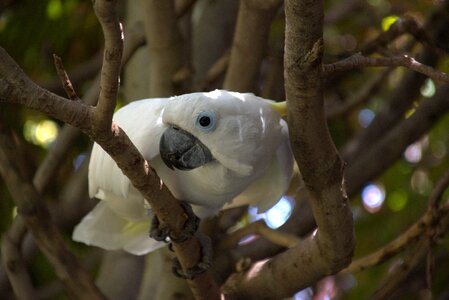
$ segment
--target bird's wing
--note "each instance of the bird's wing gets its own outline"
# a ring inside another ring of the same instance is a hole
[[[123,217],[132,220],[142,219],[146,211],[142,209],[144,200],[112,159],[99,145],[95,143],[91,155],[89,167],[89,193],[90,197],[95,197],[107,201],[110,208]],[[113,119],[125,132],[146,160],[151,160],[159,154],[159,141],[164,129],[161,116],[167,99],[145,99],[130,104],[117,111],[114,115]]]
[[[282,131],[282,140],[272,160],[263,176],[253,182],[240,194],[236,197],[231,202],[224,206],[224,209],[247,205],[252,205],[257,207],[259,213],[266,211],[274,205],[288,189],[291,180],[293,169],[293,157],[288,137],[288,128],[285,121],[281,119]]]
[[[104,201],[100,201],[94,209],[87,215],[83,219],[75,228],[73,235],[73,240],[85,243],[85,244],[100,247],[107,250],[114,250],[123,249],[135,255],[143,255],[160,247],[164,246],[164,243],[155,241],[154,239],[149,238],[148,233],[150,226],[150,220],[138,221],[129,221],[116,214]]]

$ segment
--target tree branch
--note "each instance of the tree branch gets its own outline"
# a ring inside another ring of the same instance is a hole
[[[101,70],[100,93],[96,110],[97,111],[94,115],[95,124],[105,131],[110,130],[110,125],[115,107],[118,93],[122,54],[123,52],[123,35],[122,28],[115,11],[116,1],[97,1],[94,1],[94,10],[102,28],[105,41],[105,46],[102,66]]]
[[[437,207],[445,191],[449,185],[449,170],[438,181],[429,198],[429,208],[425,214],[413,225],[393,241],[380,249],[364,257],[358,259],[341,272],[346,273],[358,272],[383,262],[407,247],[410,244],[433,231],[432,235],[439,236],[444,233],[447,228],[442,227],[439,225],[447,223],[444,219],[449,219],[448,213],[449,209],[449,202],[440,207]]]
[[[54,63],[59,77],[61,81],[63,87],[66,93],[70,100],[79,100],[79,98],[76,93],[70,80],[64,68],[61,58],[54,54],[53,55]]]
[[[411,248],[409,252],[405,255],[403,259],[384,279],[381,287],[377,288],[375,292],[367,299],[372,300],[378,300],[393,299],[389,297],[397,290],[399,285],[404,282],[411,273],[422,261],[426,256],[429,250],[428,240],[424,239],[419,239]]]
[[[346,172],[347,182],[347,190],[349,195],[352,195],[360,189],[364,183],[378,176],[401,156],[406,147],[418,139],[434,125],[449,109],[449,103],[446,96],[449,92],[449,85],[442,85],[431,99],[422,102],[413,115],[411,115],[408,119],[404,119],[369,148],[366,148],[357,159],[351,162]]]
[[[395,67],[402,66],[427,76],[437,81],[440,81],[445,83],[449,83],[449,75],[443,72],[421,63],[412,57],[407,55],[403,55],[390,57],[365,57],[359,53],[341,61],[323,66],[323,71],[326,76],[331,76],[336,74],[336,73],[360,68],[367,67]]]
[[[384,83],[393,69],[389,68],[384,71],[380,73],[375,76],[365,84],[358,90],[346,101],[342,104],[337,105],[329,107],[326,112],[326,116],[327,120],[334,120],[348,113],[353,111],[355,108],[359,107],[373,99],[373,95],[381,88],[383,83]]]
[[[404,16],[399,18],[396,22],[392,24],[388,30],[380,34],[373,40],[364,45],[360,50],[360,52],[366,55],[375,52],[384,48],[390,43],[403,34],[408,33],[412,35],[415,39],[423,44],[426,48],[439,55],[446,55],[446,50],[434,44],[424,28],[418,24],[416,20],[412,17],[408,16]]]
[[[348,200],[345,194],[342,175],[343,164],[330,137],[325,120],[323,105],[323,92],[321,60],[323,51],[322,46],[323,6],[321,1],[286,1],[285,5],[286,19],[285,72],[290,138],[293,150],[309,194],[312,208],[318,227],[317,231],[303,242],[268,261],[257,263],[246,272],[233,275],[227,282],[223,292],[239,298],[277,299],[290,296],[296,291],[311,284],[323,276],[337,272],[350,262],[354,246],[354,238],[352,216]],[[284,276],[288,271],[289,277]]]
[[[272,20],[281,4],[282,0],[241,0],[240,2],[238,15],[234,38],[232,45],[231,54],[228,67],[223,85],[223,88],[235,91],[246,92],[253,91],[259,74],[260,67],[267,44],[268,36]]]
[[[447,214],[449,211],[449,206],[447,205],[434,212],[427,211],[419,220],[403,233],[392,241],[386,245],[372,253],[356,260],[349,266],[341,272],[343,273],[352,273],[359,272],[384,262],[401,251],[407,248],[411,244],[423,237],[431,229],[438,226],[443,218],[447,218]]]
[[[0,172],[10,191],[15,201],[18,208],[18,212],[24,219],[28,227],[34,236],[39,247],[45,255],[54,268],[58,276],[63,282],[71,294],[78,299],[105,299],[87,273],[79,264],[75,257],[66,247],[62,236],[59,230],[51,220],[48,210],[38,192],[30,181],[21,173],[22,167],[18,164],[24,161],[23,157],[20,157],[17,152],[17,146],[3,124],[0,124]]]
[[[149,202],[160,221],[170,229],[174,237],[179,236],[182,231],[187,217],[182,209],[166,187],[161,185],[156,173],[147,163],[123,131],[117,126],[111,123],[112,112],[118,87],[111,86],[118,83],[118,72],[120,68],[120,61],[121,47],[115,47],[111,41],[121,43],[119,26],[112,11],[116,2],[104,4],[97,0],[96,7],[100,22],[105,22],[104,28],[106,32],[105,63],[102,73],[102,88],[97,110],[78,101],[70,101],[44,90],[33,83],[29,79],[1,47],[0,52],[0,95],[2,100],[24,105],[28,107],[48,114],[80,129],[99,144],[113,158],[124,173]],[[219,295],[218,289],[212,277],[210,272],[205,272],[188,282],[197,299],[217,299]],[[193,237],[181,244],[174,244],[175,251],[184,269],[194,266],[199,261],[200,245],[197,237]],[[104,75],[109,70],[112,74]],[[115,19],[116,25],[111,24]]]
[[[182,57],[181,53],[182,47],[182,41],[180,33],[177,27],[177,23],[173,0],[169,1],[150,0],[144,1],[145,17],[145,31],[150,60],[149,97],[163,97],[175,95],[175,89],[172,79],[177,70],[181,67],[182,61]]]
[[[23,238],[27,231],[23,219],[18,220],[15,221],[16,226],[11,227],[11,229],[6,232],[2,238],[1,249],[1,257],[10,282],[15,295],[20,300],[32,299],[36,293],[35,289],[32,282],[31,277],[27,269],[27,266],[22,257],[21,252],[21,247]]]
[[[420,95],[420,88],[425,81],[426,77],[419,73],[413,72],[406,72],[401,80],[388,96],[386,103],[382,109],[376,116],[372,123],[354,139],[345,145],[341,152],[344,158],[349,162],[357,160],[360,155],[365,152],[366,149],[370,149],[376,142],[384,136],[387,131],[395,126],[403,120],[404,113],[410,108],[412,104]],[[445,46],[447,42],[445,34],[449,25],[448,21],[446,17],[449,10],[449,1],[443,1],[445,2],[431,13],[424,28],[430,38],[438,45]],[[438,60],[438,56],[431,50],[424,48],[417,57],[419,61],[429,66],[435,66]]]

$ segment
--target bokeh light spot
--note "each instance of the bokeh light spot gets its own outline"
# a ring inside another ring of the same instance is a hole
[[[433,96],[435,94],[436,90],[435,84],[433,80],[429,78],[428,78],[421,87],[420,92],[423,97],[429,98]]]
[[[275,229],[281,226],[287,221],[291,214],[293,207],[292,202],[287,197],[283,196],[275,206],[274,206],[265,213],[266,218],[265,220],[267,224],[270,228]]]
[[[405,208],[405,205],[406,207],[408,201],[408,197],[406,193],[402,190],[398,190],[391,192],[387,198],[387,204],[390,209],[395,212],[398,212]]]
[[[11,213],[12,219],[15,219],[16,218],[18,213],[18,209],[17,206],[14,206],[12,209]]]
[[[293,298],[295,300],[309,300],[313,298],[314,293],[312,288],[308,287],[296,293]]]
[[[80,154],[76,157],[74,158],[73,162],[73,166],[75,170],[78,170],[79,168],[86,158],[87,157],[86,154],[82,153]]]
[[[445,143],[441,141],[435,141],[431,146],[431,151],[433,156],[438,159],[444,159],[447,153],[447,149]]]
[[[423,195],[427,195],[431,192],[432,184],[426,171],[419,169],[413,172],[410,183],[413,190],[414,191],[418,193]]]
[[[56,139],[58,132],[58,125],[54,121],[48,120],[44,120],[38,121],[28,120],[24,125],[24,132],[23,132],[25,139],[32,143],[40,146],[46,148]]]
[[[267,225],[268,226],[273,229],[279,228],[281,226],[287,221],[291,214],[294,206],[292,200],[285,196],[282,196],[281,198],[274,206],[264,213],[260,214],[257,213],[257,207],[250,207],[248,211],[251,220],[254,221],[261,219],[264,219]]]
[[[55,140],[57,136],[58,132],[58,127],[56,123],[50,120],[43,120],[37,124],[36,129],[35,136],[36,134],[36,140],[39,145],[47,146]]]
[[[63,10],[63,8],[61,0],[50,0],[47,5],[47,16],[48,18],[53,20],[61,17]]]
[[[358,115],[359,124],[364,128],[367,128],[371,122],[372,122],[375,117],[375,113],[372,110],[368,109],[361,109]]]
[[[417,143],[412,144],[407,147],[404,153],[404,158],[410,163],[419,163],[417,162],[421,161],[422,155],[422,147],[421,143],[417,142]]]
[[[397,21],[399,17],[395,15],[391,15],[382,19],[381,24],[382,30],[385,31],[389,30],[391,26],[392,25]]]
[[[385,199],[385,191],[383,186],[379,184],[369,184],[363,188],[362,193],[362,202],[363,206],[367,211],[371,213],[375,213],[379,211],[381,209]]]

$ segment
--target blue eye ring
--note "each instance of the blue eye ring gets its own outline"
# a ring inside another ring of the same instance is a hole
[[[216,127],[217,121],[217,117],[215,112],[211,111],[205,111],[198,113],[195,123],[196,127],[202,131],[207,132],[213,131]]]

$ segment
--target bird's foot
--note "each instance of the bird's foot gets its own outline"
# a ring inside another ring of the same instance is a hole
[[[151,222],[151,226],[149,236],[157,241],[164,242],[168,243],[169,232],[170,232],[168,228],[161,225],[159,220],[156,215],[154,215]]]
[[[184,272],[179,261],[176,257],[173,258],[172,271],[175,276],[185,279],[192,280],[198,275],[206,271],[211,267],[212,255],[212,246],[211,241],[209,237],[199,232],[194,235],[199,239],[201,246],[201,258],[197,265],[189,268]],[[172,251],[171,244],[169,244],[170,249]]]
[[[158,241],[181,243],[185,241],[193,235],[194,235],[197,230],[199,226],[200,220],[194,213],[192,209],[191,205],[184,201],[180,201],[180,204],[187,216],[183,231],[177,236],[173,236],[169,229],[161,225],[157,216],[153,216],[150,232],[150,237]]]

